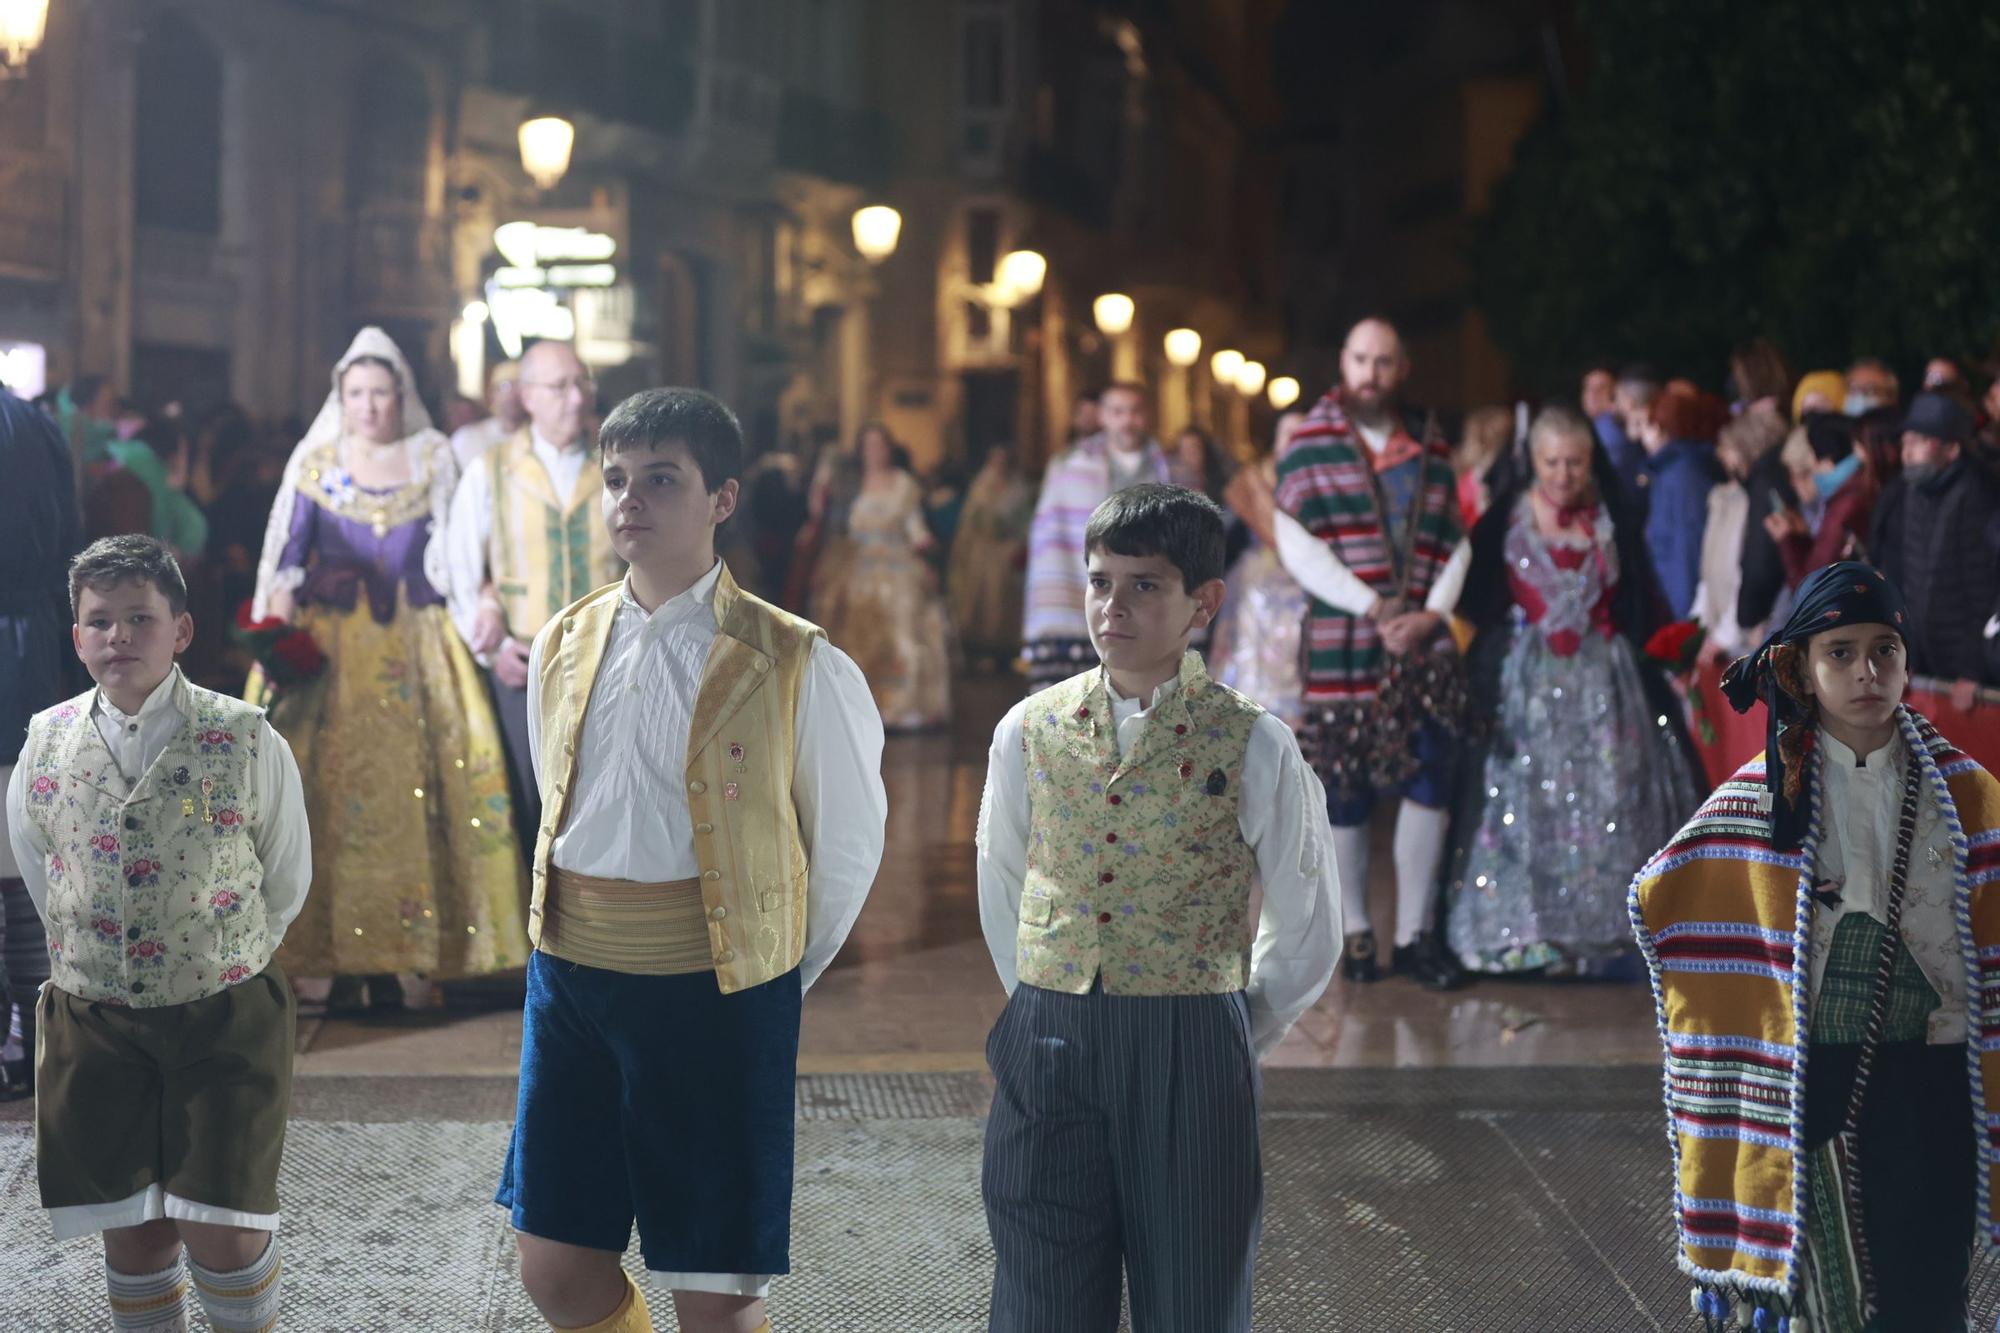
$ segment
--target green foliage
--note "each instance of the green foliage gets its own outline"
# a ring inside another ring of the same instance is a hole
[[[1577,0],[1577,15],[1591,55],[1586,88],[1529,133],[1477,234],[1473,256],[1478,296],[1496,338],[1527,386],[1574,393],[1574,374],[1588,359],[1645,360],[1721,388],[1729,348],[1759,332],[1775,339],[1796,370],[1845,365],[1854,355],[1875,354],[1912,373],[1928,355],[1987,356],[2000,330],[2000,4],[1980,0]]]

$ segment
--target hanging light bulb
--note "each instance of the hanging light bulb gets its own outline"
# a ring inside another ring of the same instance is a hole
[[[1217,351],[1211,356],[1210,367],[1212,375],[1216,382],[1222,384],[1234,384],[1238,374],[1245,362],[1245,357],[1240,351],[1225,348]]]
[[[1239,392],[1246,397],[1254,397],[1263,390],[1266,380],[1266,367],[1260,362],[1247,359],[1239,369],[1235,378],[1235,384]]]
[[[870,263],[880,263],[893,254],[898,245],[902,223],[901,214],[892,207],[877,204],[864,207],[854,213],[851,223],[856,250]]]
[[[575,124],[561,116],[541,115],[524,120],[517,132],[523,168],[542,190],[552,189],[566,173],[570,165],[575,138]]]
[[[1182,327],[1171,330],[1164,336],[1164,352],[1169,363],[1178,368],[1184,369],[1194,366],[1199,359],[1202,343],[1201,335],[1195,329]]]
[[[1301,392],[1300,382],[1294,377],[1282,376],[1273,379],[1269,382],[1266,392],[1269,403],[1276,410],[1282,411],[1290,407],[1299,399]]]

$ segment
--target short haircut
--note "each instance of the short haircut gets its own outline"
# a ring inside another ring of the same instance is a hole
[[[126,582],[143,582],[156,588],[165,598],[173,615],[179,616],[187,609],[187,587],[178,563],[164,543],[149,535],[121,535],[101,538],[91,543],[72,560],[69,569],[69,592],[73,618],[76,614],[82,590],[87,587],[103,594]]]
[[[1644,362],[1625,365],[1617,374],[1615,383],[1617,388],[1626,390],[1629,395],[1636,398],[1643,404],[1649,403],[1661,390],[1663,381],[1658,371]]]
[[[1098,403],[1101,390],[1095,389],[1086,389],[1079,392],[1074,397],[1073,404],[1080,404],[1084,402]]]
[[[1139,397],[1143,404],[1148,392],[1145,386],[1137,382],[1128,380],[1115,380],[1105,385],[1098,393],[1098,401],[1101,403],[1104,396],[1117,392],[1127,392]]]
[[[1528,437],[1530,454],[1548,440],[1558,438],[1580,438],[1588,445],[1594,446],[1596,438],[1592,425],[1579,411],[1560,405],[1551,405],[1543,408],[1536,414],[1529,428]]]
[[[744,467],[744,445],[741,424],[732,410],[716,396],[694,388],[667,387],[644,390],[627,398],[614,409],[599,428],[600,455],[622,450],[651,449],[676,442],[684,443],[700,471],[705,489],[713,495],[728,480],[739,479]]]
[[[1205,495],[1173,484],[1143,483],[1114,493],[1094,510],[1085,529],[1085,555],[1101,551],[1128,557],[1163,556],[1181,573],[1185,592],[1192,593],[1201,585],[1224,577],[1226,558],[1225,518],[1221,509]]]

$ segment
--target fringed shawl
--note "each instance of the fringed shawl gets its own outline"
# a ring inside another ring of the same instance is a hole
[[[1650,971],[1665,1054],[1665,1093],[1674,1158],[1681,1269],[1711,1288],[1790,1301],[1799,1291],[1805,1257],[1804,1081],[1809,1029],[1809,972],[1813,866],[1824,827],[1816,765],[1810,830],[1797,853],[1774,852],[1761,753],[1714,792],[1687,825],[1636,876],[1629,898],[1634,930]],[[1974,1004],[1969,1018],[1968,1057],[1978,1151],[1977,1240],[1980,1249],[2000,1248],[1992,1204],[2000,1150],[2000,893],[1987,887],[2000,878],[2000,783],[1906,706],[1897,713],[1905,740],[1920,762],[1952,841],[1956,920]]]

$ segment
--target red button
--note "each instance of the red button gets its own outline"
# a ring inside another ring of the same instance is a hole
[[[1115,806],[1122,804],[1122,797],[1118,795],[1114,794],[1108,797],[1109,803]]]
[[[1080,707],[1075,715],[1079,718],[1087,718],[1091,715],[1088,707]]]
[[[1111,920],[1111,914],[1107,912],[1101,912],[1098,917],[1099,924],[1109,923]]]
[[[1175,727],[1175,734],[1185,734],[1187,731],[1187,726],[1184,724],[1177,724]]]
[[[1100,884],[1109,884],[1113,882],[1115,877],[1111,872],[1103,872],[1100,877]]]
[[[1118,840],[1118,836],[1115,832],[1105,834],[1105,841],[1108,843],[1116,843]]]

